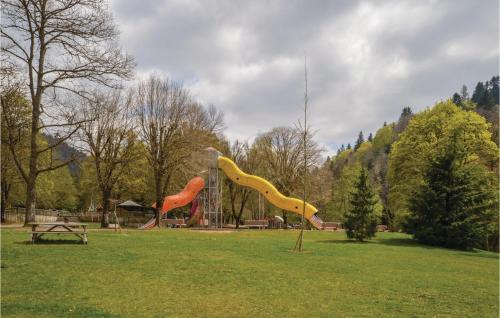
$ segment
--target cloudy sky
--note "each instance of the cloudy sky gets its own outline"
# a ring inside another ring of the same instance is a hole
[[[420,110],[450,96],[465,83],[472,90],[477,81],[485,81],[499,71],[498,0],[382,1],[270,1],[112,0],[111,9],[122,33],[121,41],[125,49],[137,59],[139,76],[154,72],[183,83],[199,102],[215,105],[225,113],[226,133],[230,139],[252,139],[259,133],[280,125],[294,125],[302,116],[304,85],[304,51],[307,56],[311,126],[317,131],[316,139],[332,153],[340,144],[354,141],[359,131],[374,132],[386,121],[390,122],[397,119],[403,106]]]

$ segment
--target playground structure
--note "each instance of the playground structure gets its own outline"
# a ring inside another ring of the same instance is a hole
[[[181,207],[193,202],[191,209],[190,218],[185,224],[190,225],[197,225],[204,228],[215,229],[223,227],[224,220],[221,201],[222,197],[222,182],[220,182],[220,177],[219,170],[222,170],[227,177],[236,184],[254,189],[269,202],[278,208],[301,215],[304,213],[304,217],[316,228],[320,230],[324,228],[324,222],[317,216],[318,210],[312,205],[297,198],[286,197],[281,193],[269,182],[263,178],[245,173],[229,158],[225,157],[215,149],[210,147],[206,149],[208,161],[205,180],[198,176],[190,180],[182,191],[177,194],[166,197],[161,210],[161,216],[176,208]],[[139,229],[148,229],[154,227],[156,221],[154,217]]]
[[[184,206],[195,200],[199,192],[204,189],[205,183],[202,177],[195,177],[188,182],[183,190],[177,194],[165,197],[160,213],[160,217],[172,210],[176,208]],[[138,229],[149,229],[154,227],[156,222],[156,218],[154,217]]]

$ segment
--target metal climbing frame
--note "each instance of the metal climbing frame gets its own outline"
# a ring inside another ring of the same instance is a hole
[[[222,228],[224,219],[223,221],[222,203],[221,205],[222,197],[222,182],[220,182],[219,169],[215,167],[208,167],[208,175],[205,189],[204,190],[203,207],[204,211],[203,218],[203,226],[207,228]]]

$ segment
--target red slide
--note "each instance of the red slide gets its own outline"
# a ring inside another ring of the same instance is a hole
[[[190,218],[186,223],[186,225],[190,227],[196,224],[200,219],[203,215],[203,211],[204,210],[200,209],[199,210],[200,200],[199,196],[194,200],[193,201],[190,212]]]
[[[195,177],[190,180],[182,191],[177,194],[165,197],[161,211],[159,216],[161,216],[175,208],[181,207],[186,205],[195,199],[200,191],[204,188],[204,182],[203,178],[199,177]],[[156,219],[154,217],[138,229],[149,229],[154,227]]]

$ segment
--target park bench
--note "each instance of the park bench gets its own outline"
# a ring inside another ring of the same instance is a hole
[[[337,222],[323,222],[323,226],[322,228],[323,230],[327,230],[336,231],[336,230],[341,228],[341,224]]]
[[[377,225],[377,228],[376,228],[378,232],[383,232],[388,231],[388,226],[386,225]]]
[[[261,228],[259,229],[267,228],[269,224],[269,221],[267,220],[246,220],[244,223],[245,226],[249,228]]]
[[[161,221],[163,222],[163,223],[168,225],[172,225],[177,228],[182,227],[186,227],[187,225],[184,220],[185,219],[165,219]]]
[[[31,242],[35,243],[40,240],[43,235],[50,234],[69,234],[74,235],[81,239],[83,244],[87,244],[87,224],[83,223],[73,222],[52,222],[50,223],[28,223],[32,226],[31,235]]]

